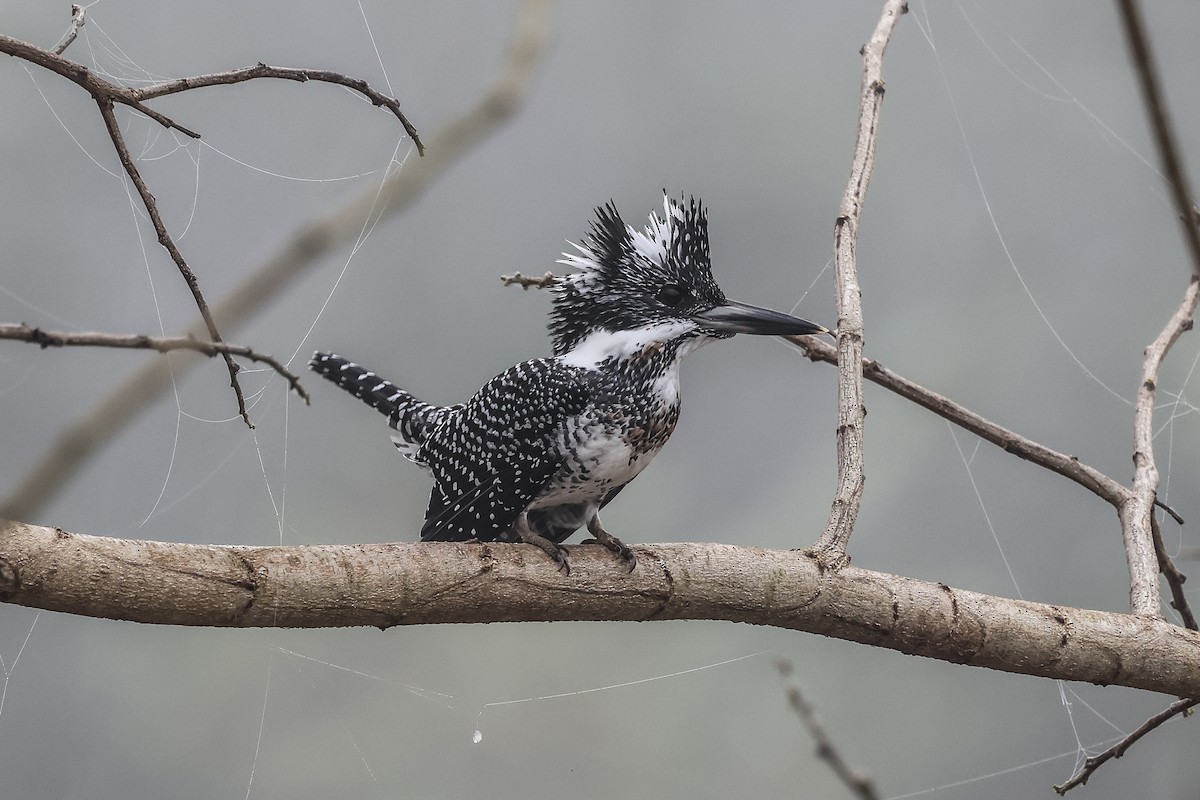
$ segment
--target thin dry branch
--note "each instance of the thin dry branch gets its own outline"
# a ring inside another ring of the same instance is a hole
[[[816,715],[815,709],[804,697],[798,684],[792,677],[794,670],[791,661],[784,659],[778,659],[776,666],[782,677],[787,683],[786,691],[789,703],[816,743],[817,747],[816,753],[819,758],[825,761],[852,793],[863,800],[876,800],[879,796],[871,779],[853,769],[844,759]]]
[[[62,55],[65,51],[76,39],[80,30],[85,23],[86,10],[82,5],[75,4],[71,6],[72,19],[70,26],[62,41],[52,52],[58,55]]]
[[[1130,600],[1133,613],[1160,615],[1158,575],[1160,560],[1165,554],[1155,549],[1152,525],[1155,499],[1159,484],[1159,473],[1155,461],[1153,445],[1153,418],[1158,370],[1171,347],[1183,332],[1192,328],[1194,315],[1200,298],[1200,278],[1193,276],[1188,285],[1183,301],[1157,337],[1145,350],[1141,379],[1135,403],[1134,424],[1134,473],[1131,492],[1119,510],[1130,573]]]
[[[1162,537],[1158,518],[1151,516],[1151,523],[1154,545],[1159,561],[1159,568],[1167,582],[1172,595],[1171,607],[1178,612],[1185,626],[1193,630],[1200,630],[1200,627],[1183,590],[1183,585],[1186,581],[1186,576],[1178,569],[1173,560],[1167,552]]]
[[[143,179],[128,148],[116,117],[111,100],[97,100],[100,112],[123,167],[135,186],[151,219],[160,243],[168,253],[188,285],[211,340],[216,344],[223,341],[197,278],[168,231],[157,205],[156,200]],[[239,412],[248,427],[254,428],[246,407],[244,394],[237,376],[240,368],[229,353],[221,353],[230,375],[230,384],[235,394]]]
[[[1193,220],[1195,204],[1169,115],[1165,96],[1162,91],[1149,39],[1146,35],[1138,0],[1118,0],[1117,4],[1122,18],[1123,28],[1142,90],[1143,99],[1163,169],[1166,174],[1196,277],[1200,279],[1200,230]]]
[[[864,340],[864,323],[857,271],[856,248],[862,209],[873,168],[880,113],[883,97],[882,58],[899,17],[907,11],[907,4],[901,0],[887,0],[880,19],[869,42],[862,48],[863,64],[858,131],[850,177],[841,203],[834,233],[834,267],[838,317],[837,336],[839,357],[837,442],[838,462],[837,486],[826,528],[812,549],[825,563],[836,566],[846,562],[846,548],[858,515],[865,481],[863,429],[864,419],[862,359]]]
[[[416,129],[406,117],[400,107],[399,101],[374,89],[365,81],[332,71],[272,66],[260,62],[256,65],[235,70],[170,80],[144,87],[127,89],[131,98],[142,101],[203,87],[234,84],[259,79],[278,79],[302,82],[315,81],[343,86],[361,94],[375,106],[387,108],[398,119],[417,148],[419,155],[425,155],[425,148]]]
[[[266,364],[288,381],[291,388],[308,403],[312,401],[300,381],[299,376],[293,373],[274,356],[257,352],[249,347],[223,342],[215,342],[197,339],[189,336],[177,337],[157,337],[135,334],[127,335],[92,332],[71,332],[51,331],[25,324],[0,324],[0,339],[27,342],[37,344],[43,348],[54,347],[100,347],[153,350],[162,353],[180,350],[189,350],[211,357],[219,354],[240,357]]]
[[[1077,786],[1085,784],[1097,768],[1109,760],[1122,757],[1128,749],[1142,737],[1175,716],[1181,714],[1190,715],[1192,707],[1200,703],[1200,699],[1183,698],[1173,703],[1161,712],[1150,718],[1138,728],[1115,745],[1099,754],[1087,758],[1082,768],[1065,783],[1054,786],[1055,791],[1061,796]]]
[[[223,328],[234,328],[248,321],[269,302],[280,296],[285,288],[303,277],[335,247],[360,235],[365,218],[394,216],[408,209],[435,180],[468,151],[498,129],[516,113],[529,88],[530,79],[543,54],[549,35],[552,4],[549,0],[525,0],[519,7],[516,29],[497,78],[474,105],[430,138],[428,155],[388,178],[380,191],[376,186],[298,229],[280,250],[256,268],[247,268],[248,279],[212,307]],[[61,492],[88,460],[171,386],[171,373],[158,364],[151,364],[133,374],[84,416],[67,425],[50,449],[0,505],[0,517],[29,519]],[[203,329],[192,328],[184,335],[202,337]],[[177,374],[191,368],[187,362],[178,366]]]
[[[0,601],[63,612],[149,623],[238,627],[337,627],[517,621],[707,619],[748,623],[809,632],[954,663],[1058,679],[1127,686],[1179,696],[1200,696],[1200,634],[1155,618],[1050,605],[986,595],[941,584],[851,567],[832,572],[809,554],[711,543],[646,544],[636,547],[639,568],[630,574],[602,545],[570,545],[571,576],[559,574],[541,551],[523,544],[409,543],[275,547],[212,546],[88,536],[40,526],[0,522]],[[338,538],[372,538],[361,532],[339,533]]]
[[[508,286],[517,285],[526,290],[533,288],[541,289],[551,287],[557,282],[558,278],[553,272],[548,271],[539,277],[526,276],[519,272],[516,272],[511,275],[500,275],[502,286]]]
[[[203,320],[209,338],[218,345],[222,339],[197,278],[166,228],[155,199],[141,175],[126,143],[114,110],[117,104],[129,106],[169,129],[175,129],[195,139],[201,135],[146,106],[142,101],[205,86],[237,83],[260,78],[272,78],[305,81],[316,80],[345,86],[361,93],[375,105],[387,107],[399,120],[422,154],[423,146],[416,131],[400,110],[398,101],[374,90],[366,82],[329,71],[272,67],[262,64],[238,70],[170,81],[139,89],[121,86],[105,79],[87,68],[60,55],[61,50],[52,51],[0,34],[0,51],[45,68],[77,84],[93,96],[123,168],[135,186],[155,229],[159,242],[168,253],[187,284]],[[238,377],[238,366],[229,353],[222,352],[237,401],[239,413],[249,427],[253,428]],[[83,23],[83,10],[80,8],[63,50]]]
[[[917,404],[1014,455],[1072,480],[1119,509],[1130,491],[1118,481],[1082,462],[1077,457],[1056,451],[1002,426],[955,402],[900,375],[873,359],[863,359],[863,369],[865,378]],[[783,337],[797,346],[812,360],[837,365],[838,352],[834,347],[815,337]]]
[[[1137,613],[1158,613],[1157,572],[1161,566],[1175,597],[1172,604],[1187,621],[1192,614],[1182,590],[1183,577],[1165,552],[1155,547],[1150,533],[1153,507],[1160,504],[1154,496],[1157,489],[1157,471],[1153,469],[1152,422],[1154,383],[1161,360],[1179,335],[1190,328],[1197,303],[1197,282],[1193,279],[1189,284],[1184,300],[1161,334],[1147,350],[1135,420],[1138,454],[1134,463],[1141,463],[1132,489],[1071,456],[1054,450],[990,421],[962,406],[895,373],[876,361],[865,359],[862,367],[866,378],[922,406],[1011,453],[1074,481],[1111,504],[1118,512],[1127,544],[1132,539],[1138,542],[1139,531],[1130,527],[1137,514],[1144,511],[1146,539],[1134,552],[1139,560],[1130,559],[1131,581],[1131,605]],[[838,353],[831,345],[812,337],[786,337],[804,351],[810,359],[836,364]],[[1144,587],[1148,569],[1152,588],[1144,594],[1133,592],[1133,585]],[[1143,598],[1142,605],[1133,604],[1135,596]],[[1140,583],[1134,584],[1133,575],[1143,576]],[[1168,509],[1176,520],[1180,517]]]

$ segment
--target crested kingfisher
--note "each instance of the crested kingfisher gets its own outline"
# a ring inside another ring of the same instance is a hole
[[[329,353],[316,352],[309,367],[385,415],[396,434],[391,439],[402,454],[432,475],[434,483],[420,537],[425,541],[520,541],[538,546],[568,575],[570,568],[562,542],[582,526],[633,570],[637,562],[633,551],[601,526],[598,512],[648,465],[674,431],[680,410],[679,365],[684,356],[710,342],[737,334],[796,335],[828,333],[823,326],[779,312],[728,300],[711,274],[706,210],[694,198],[687,203],[665,197],[663,218],[652,212],[642,232],[625,223],[612,203],[599,208],[589,234],[560,263],[576,269],[554,283],[550,325],[554,355],[517,364],[490,380],[464,404],[432,406],[353,362]]]

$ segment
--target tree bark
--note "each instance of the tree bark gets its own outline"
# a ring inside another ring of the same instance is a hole
[[[823,569],[818,560],[798,551],[777,551],[720,544],[671,543],[638,546],[638,567],[630,574],[600,545],[571,547],[572,575],[562,576],[540,551],[518,544],[405,543],[279,547],[215,546],[97,537],[15,522],[0,522],[0,600],[37,608],[146,623],[239,627],[324,627],[532,621],[726,620],[809,632],[956,663],[1057,679],[1126,686],[1180,696],[1200,696],[1200,634],[1157,619],[1008,599],[849,566],[837,571]]]

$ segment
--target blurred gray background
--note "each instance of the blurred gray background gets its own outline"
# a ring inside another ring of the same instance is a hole
[[[8,673],[0,722],[0,796],[7,798],[846,797],[788,707],[772,661],[783,655],[849,761],[875,779],[883,796],[1044,797],[1071,773],[1077,754],[1134,728],[1171,698],[974,670],[806,635],[718,623],[546,624],[314,631],[173,629],[85,619],[0,606],[0,654]],[[593,207],[610,199],[637,225],[667,191],[697,195],[709,205],[714,269],[728,296],[834,324],[830,236],[855,141],[861,46],[875,25],[882,3],[622,3],[562,4],[521,113],[443,174],[407,212],[381,223],[357,251],[344,244],[227,338],[285,358],[333,348],[436,402],[458,402],[507,365],[547,352],[544,294],[500,287],[500,273],[541,273],[586,230]],[[918,3],[900,24],[885,61],[887,100],[859,250],[870,356],[998,421],[1124,480],[1130,476],[1131,410],[1143,350],[1179,302],[1189,273],[1112,6],[1104,2]],[[265,372],[246,376],[257,431],[239,422],[222,363],[205,361],[99,454],[34,522],[92,534],[240,544],[391,541],[416,538],[428,490],[427,478],[395,454],[381,418],[314,377],[307,408]],[[1116,611],[1127,609],[1127,574],[1115,514],[1093,497],[869,385],[866,499],[851,549],[855,564],[1001,595]],[[0,61],[0,320],[76,330],[155,333],[180,331],[197,320],[191,297],[125,189],[94,104],[76,86],[10,58]],[[212,303],[238,284],[307,221],[376,185],[394,152],[409,152],[394,119],[336,87],[265,81],[198,91],[153,103],[231,159],[120,113],[169,224]],[[774,341],[741,337],[695,354],[684,367],[685,413],[670,446],[604,517],[625,541],[717,541],[777,548],[804,547],[820,534],[834,486],[835,372]],[[98,2],[68,57],[132,82],[268,63],[333,69],[391,87],[427,140],[475,101],[497,72],[516,19],[513,3],[362,3],[380,58],[356,2],[168,3]],[[112,351],[48,351],[10,342],[0,346],[0,497],[9,493],[67,425],[156,354]],[[1181,340],[1161,380],[1158,451],[1167,499],[1190,523],[1164,527],[1172,551],[1195,549],[1200,459],[1190,377],[1199,352],[1193,333]],[[1079,797],[1196,797],[1197,721],[1173,721],[1095,776]],[[1200,164],[1200,111],[1195,102],[1200,4],[1183,0],[1146,5],[1183,152]],[[68,3],[0,2],[2,32],[50,47],[67,28]],[[735,663],[624,687],[509,705],[492,704],[635,682],[746,656]]]

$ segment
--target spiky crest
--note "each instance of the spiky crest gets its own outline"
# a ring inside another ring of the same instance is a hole
[[[596,209],[597,218],[581,244],[570,243],[579,252],[567,254],[558,262],[577,269],[553,287],[554,304],[550,324],[555,356],[571,351],[588,333],[597,330],[622,331],[688,317],[691,313],[725,303],[725,297],[711,275],[706,211],[696,198],[675,200],[664,194],[664,216],[651,212],[643,232],[625,223],[612,202]],[[682,305],[669,307],[655,300],[656,294],[671,283],[684,288],[688,298]]]

